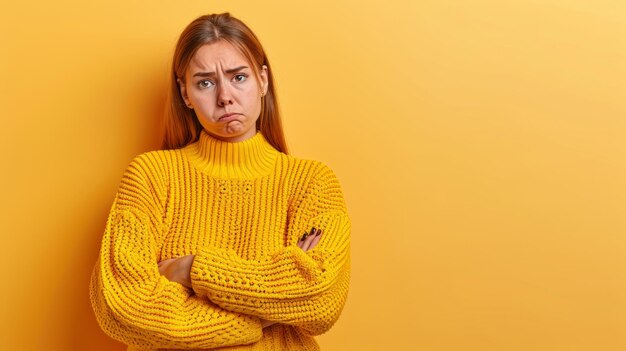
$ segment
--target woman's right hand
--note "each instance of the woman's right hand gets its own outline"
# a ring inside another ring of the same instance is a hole
[[[309,233],[305,233],[298,242],[296,245],[306,252],[314,248],[319,242],[322,233],[322,229],[317,229],[313,227]]]

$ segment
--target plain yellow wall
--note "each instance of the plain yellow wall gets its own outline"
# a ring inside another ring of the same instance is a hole
[[[187,23],[201,14],[228,11],[248,23],[259,36],[273,64],[289,145],[294,156],[323,160],[335,170],[342,183],[353,222],[353,278],[348,302],[337,325],[319,340],[324,350],[625,350],[626,341],[626,2],[569,0],[519,1],[141,1],[112,0],[108,1],[3,2],[0,17],[2,196],[0,349],[9,350],[125,350],[120,344],[106,337],[97,326],[88,299],[88,280],[99,249],[104,223],[123,170],[133,155],[158,147],[157,128],[165,94],[168,65],[177,36]]]

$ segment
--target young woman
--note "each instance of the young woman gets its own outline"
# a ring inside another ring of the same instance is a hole
[[[90,283],[90,297],[98,323],[109,336],[129,345],[128,350],[197,350],[227,347],[232,350],[319,350],[313,337],[329,330],[339,317],[347,297],[350,275],[350,222],[339,181],[333,171],[322,162],[295,158],[287,153],[269,62],[257,38],[244,23],[226,13],[203,16],[190,23],[180,36],[173,59],[163,149],[136,155],[125,170],[107,220],[100,252]]]

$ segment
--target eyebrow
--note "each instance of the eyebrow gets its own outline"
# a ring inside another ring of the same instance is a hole
[[[198,72],[194,74],[193,77],[199,76],[200,77],[204,77],[215,76],[215,72]],[[243,69],[250,68],[247,66],[241,66],[225,70],[226,73],[233,73],[239,71]]]

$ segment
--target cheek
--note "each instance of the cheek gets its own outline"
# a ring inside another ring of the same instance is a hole
[[[213,101],[215,101],[214,95],[208,92],[204,92],[196,90],[195,91],[191,91],[188,96],[190,97],[188,98],[205,109],[207,107],[205,106],[210,106]]]
[[[256,104],[260,104],[260,90],[259,90],[255,87],[250,87],[245,93],[245,97],[248,104],[255,106]]]
[[[212,116],[215,110],[215,103],[213,97],[209,94],[196,93],[189,95],[189,99],[194,106],[195,113],[199,116],[208,117]]]
[[[246,93],[246,103],[252,108],[256,108],[261,102],[259,93],[255,90],[251,90],[247,95]]]
[[[258,117],[260,115],[262,106],[260,99],[256,99],[256,100],[252,102],[251,110],[253,111],[254,117]]]

